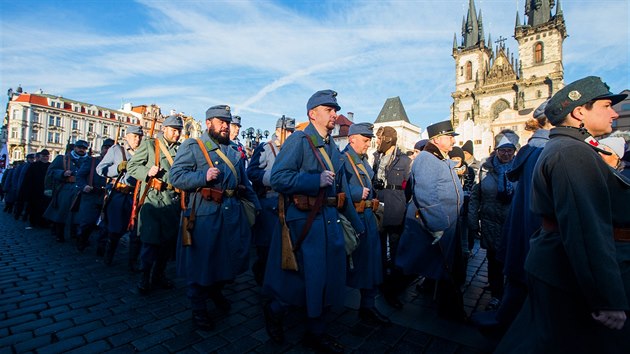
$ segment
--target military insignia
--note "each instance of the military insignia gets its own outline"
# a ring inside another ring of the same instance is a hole
[[[225,109],[228,113],[230,110],[230,106],[227,106],[226,104]]]
[[[569,92],[568,97],[570,99],[573,101],[576,101],[581,98],[581,94],[576,90],[572,90],[574,91]]]
[[[337,92],[335,91],[332,92],[332,97],[336,97],[337,96]]]

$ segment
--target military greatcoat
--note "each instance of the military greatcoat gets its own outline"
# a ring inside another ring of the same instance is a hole
[[[82,164],[87,160],[87,156],[78,158],[74,158],[71,153],[64,155],[58,155],[50,165],[47,171],[47,178],[53,183],[53,192],[52,199],[47,209],[44,214],[44,217],[53,222],[58,223],[65,223],[70,213],[70,207],[73,199],[80,190],[77,184],[76,177],[78,171]],[[72,170],[71,179],[64,177],[64,170]]]
[[[351,261],[352,259],[353,269],[348,268],[347,281],[347,285],[356,289],[373,289],[383,282],[381,255],[381,244],[375,215],[372,209],[379,206],[373,206],[373,208],[365,208],[363,212],[359,213],[360,218],[365,228],[365,233],[360,239],[359,247],[352,254]],[[343,156],[345,164],[345,172],[348,180],[349,192],[348,198],[354,203],[358,203],[362,201],[363,188],[369,188],[370,192],[366,200],[371,201],[375,196],[375,192],[372,186],[372,180],[374,173],[365,157],[360,157],[349,144],[343,151]],[[352,167],[352,163],[356,166],[356,170]]]
[[[308,317],[319,317],[326,305],[340,306],[344,303],[345,291],[346,258],[344,239],[337,208],[330,206],[323,206],[309,229],[300,248],[296,253],[299,271],[281,270],[281,231],[278,227],[272,237],[265,277],[264,291],[283,302],[295,306],[306,306]],[[304,131],[297,131],[287,138],[282,150],[278,155],[271,172],[271,184],[273,189],[285,195],[290,201],[294,195],[305,195],[316,198],[320,189],[320,176],[324,169],[316,157],[307,139],[310,139],[316,149],[323,147],[332,161],[335,178],[333,185],[325,188],[325,197],[335,197],[340,192],[348,192],[344,165],[341,155],[333,140],[326,144],[313,125],[309,124]],[[292,241],[295,245],[305,225],[309,212],[298,210],[294,203],[290,202],[286,210],[286,222],[289,228]],[[343,211],[358,233],[363,233],[365,229],[352,204],[346,198]]]
[[[136,183],[136,179],[127,172],[125,170],[119,179],[118,165],[122,162],[130,160],[133,156],[131,148],[124,149],[121,145],[116,144],[110,148],[96,168],[96,172],[101,176],[110,178],[114,182],[118,180],[119,185],[128,186],[119,190],[112,189],[108,198],[107,206],[105,211],[106,215],[106,227],[108,232],[118,234],[126,232],[130,218],[133,200],[133,189]]]
[[[81,192],[81,201],[79,211],[76,217],[76,223],[80,225],[87,225],[96,224],[103,204],[103,200],[105,193],[106,179],[96,173],[96,167],[100,161],[101,157],[88,157],[77,172],[77,184]],[[94,188],[90,192],[86,193],[83,189],[86,185],[90,185]]]
[[[258,200],[245,171],[245,161],[238,152],[227,145],[219,144],[207,134],[203,134],[200,138],[214,166],[221,171],[218,178],[210,182],[206,182],[206,173],[210,167],[196,139],[187,139],[180,148],[170,171],[170,179],[174,186],[184,190],[189,194],[186,215],[190,216],[195,202],[195,226],[192,235],[192,245],[183,247],[181,243],[181,234],[178,243],[178,272],[180,276],[185,276],[188,284],[211,285],[218,282],[232,280],[239,274],[247,270],[249,257],[251,233],[244,207],[239,197],[251,201],[257,210],[261,210]],[[239,191],[239,195],[230,196],[225,192],[221,203],[204,199],[198,189],[208,187],[223,191]],[[236,177],[229,166],[217,153],[219,149],[230,161],[236,172]]]
[[[159,161],[160,171],[156,177],[166,185],[163,190],[159,191],[153,188],[149,189],[144,202],[140,209],[138,216],[138,234],[143,243],[158,245],[177,237],[180,214],[180,203],[179,196],[170,183],[169,171],[171,166],[167,158],[159,149]],[[179,142],[169,144],[161,135],[154,139],[144,139],[132,159],[128,161],[127,170],[131,176],[143,182],[139,195],[143,195],[149,180],[147,174],[149,170],[155,163],[155,141],[167,149],[170,155],[174,157],[180,144]]]

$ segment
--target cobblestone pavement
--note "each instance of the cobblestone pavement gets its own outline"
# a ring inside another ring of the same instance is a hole
[[[300,344],[304,332],[303,313],[293,313],[285,320],[286,342],[282,345],[273,344],[266,333],[260,304],[262,297],[250,271],[226,287],[225,293],[232,302],[230,314],[221,314],[214,310],[216,330],[208,332],[198,330],[193,326],[183,279],[175,278],[174,261],[169,266],[166,274],[175,279],[175,290],[157,290],[146,296],[138,295],[135,285],[139,276],[128,271],[126,245],[120,245],[113,266],[107,267],[95,253],[94,245],[81,254],[76,250],[73,242],[56,243],[48,230],[27,229],[24,222],[15,220],[9,214],[0,213],[0,345],[0,353],[19,353],[35,351],[39,353],[69,352],[73,353],[130,352],[161,353],[165,352],[270,353],[283,352],[296,353],[311,352]],[[377,307],[392,319],[393,325],[386,327],[371,326],[360,322],[358,318],[359,291],[349,289],[345,308],[329,313],[327,331],[345,345],[348,352],[365,353],[484,353],[492,351],[492,344],[470,325],[454,323],[438,318],[430,295],[421,294],[413,284],[405,295],[405,307],[401,310],[393,310],[381,299],[377,298]],[[464,297],[467,313],[483,309],[490,297],[485,289],[487,276],[484,251],[475,247],[469,268]]]

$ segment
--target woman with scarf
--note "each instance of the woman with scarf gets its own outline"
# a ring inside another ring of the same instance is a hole
[[[488,263],[488,279],[490,292],[492,297],[488,304],[486,310],[493,310],[497,308],[503,295],[504,282],[503,273],[503,263],[496,257],[501,241],[501,232],[509,211],[516,184],[507,178],[506,173],[511,169],[519,138],[512,130],[502,130],[495,138],[495,150],[482,165],[479,174],[479,183],[475,185],[471,193],[468,215],[468,222],[471,232],[477,232],[481,238],[481,247],[487,250],[486,256]]]

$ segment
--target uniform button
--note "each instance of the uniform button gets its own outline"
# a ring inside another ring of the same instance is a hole
[[[339,220],[338,218],[337,223],[340,223],[340,219]]]
[[[327,223],[330,224],[330,220],[328,220]]]
[[[225,209],[228,210],[230,208],[226,206]]]

